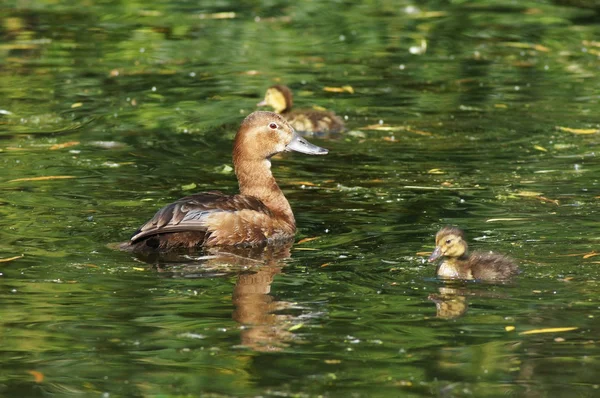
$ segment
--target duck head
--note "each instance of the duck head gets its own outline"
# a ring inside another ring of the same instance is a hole
[[[468,246],[465,240],[464,232],[458,228],[452,227],[443,227],[436,235],[436,248],[428,259],[429,262],[432,262],[443,256],[448,257],[458,258],[462,256],[467,252]]]
[[[290,110],[293,105],[292,93],[290,89],[286,86],[282,85],[274,85],[267,89],[264,100],[258,103],[257,106],[269,106],[273,108],[276,113],[282,113],[288,110]]]
[[[278,153],[286,151],[295,151],[312,155],[324,155],[328,153],[328,150],[312,144],[297,134],[285,119],[281,116],[273,112],[257,111],[247,116],[242,123],[235,138],[234,147],[234,162],[243,161],[264,160],[269,158]]]

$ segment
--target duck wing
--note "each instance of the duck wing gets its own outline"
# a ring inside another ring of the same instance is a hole
[[[147,222],[140,227],[133,235],[130,240],[131,245],[150,236],[164,233],[183,232],[206,232],[211,228],[207,220],[218,213],[225,215],[243,211],[256,212],[263,216],[272,217],[271,211],[257,198],[245,195],[225,195],[217,190],[190,195],[180,199],[162,208]]]
[[[472,274],[475,279],[486,280],[503,280],[511,278],[519,273],[519,269],[516,263],[509,257],[499,254],[491,252],[475,252],[470,255],[468,260],[471,265]]]

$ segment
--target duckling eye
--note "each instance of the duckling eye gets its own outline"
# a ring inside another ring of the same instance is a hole
[[[452,241],[452,239],[447,239],[445,243],[448,244],[450,244]]]
[[[269,126],[270,128],[275,130],[276,128],[277,130],[278,126],[277,124],[272,122],[272,123],[269,124]]]

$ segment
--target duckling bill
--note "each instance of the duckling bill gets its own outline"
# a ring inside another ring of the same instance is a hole
[[[296,131],[300,132],[315,133],[336,133],[344,130],[344,122],[335,113],[331,112],[312,109],[304,109],[292,110],[293,102],[292,92],[287,86],[281,85],[274,85],[267,89],[264,100],[258,103],[257,106],[271,106],[275,112],[282,115]]]
[[[277,184],[271,172],[271,157],[279,152],[294,151],[311,155],[326,155],[328,150],[312,144],[300,137],[283,117],[275,113],[258,111],[247,116],[240,126],[235,139],[233,153],[233,161],[235,173],[239,182],[240,194],[228,195],[215,191],[199,193],[182,198],[160,209],[154,216],[134,233],[129,242],[121,245],[122,249],[137,252],[167,252],[177,249],[187,249],[216,246],[255,246],[278,242],[286,242],[294,237],[296,227],[294,215],[288,201]]]
[[[436,235],[436,248],[427,261],[432,262],[442,258],[442,260],[437,269],[437,275],[442,278],[455,279],[474,279],[491,281],[492,280],[506,280],[516,275],[520,272],[518,267],[512,259],[503,255],[490,252],[482,252],[476,251],[472,253],[468,253],[468,245],[465,239],[465,234],[461,229],[454,227],[443,227]]]

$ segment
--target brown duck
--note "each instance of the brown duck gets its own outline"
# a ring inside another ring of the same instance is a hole
[[[256,246],[274,242],[283,242],[293,238],[296,228],[293,212],[289,204],[272,175],[270,158],[277,153],[285,151],[294,151],[314,155],[323,155],[329,153],[326,149],[313,145],[298,135],[286,120],[276,113],[258,111],[247,116],[240,126],[235,139],[233,151],[233,162],[241,194],[227,195],[217,191],[199,193],[182,198],[160,209],[153,218],[141,226],[125,244],[121,245],[121,249],[143,252],[153,251],[166,252],[174,249],[219,246]]]
[[[257,104],[257,106],[271,106],[275,112],[280,114],[285,117],[292,127],[298,132],[319,133],[334,133],[344,131],[344,124],[341,118],[331,112],[312,109],[304,109],[292,110],[293,102],[292,92],[287,86],[281,85],[274,85],[267,89],[264,100]]]
[[[519,273],[518,267],[513,260],[505,256],[491,252],[478,252],[468,253],[468,246],[465,240],[464,232],[458,228],[454,227],[443,227],[436,235],[436,248],[427,261],[432,262],[443,256],[443,258],[437,269],[437,275],[442,278],[455,279],[504,280],[509,279]]]

